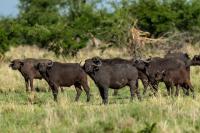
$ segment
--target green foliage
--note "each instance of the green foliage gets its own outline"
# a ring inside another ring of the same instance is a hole
[[[58,0],[20,0],[19,8],[20,12],[16,18],[1,18],[0,23],[1,32],[0,47],[0,53],[3,53],[8,50],[10,46],[14,46],[22,44],[29,45],[37,45],[55,52],[56,54],[69,55],[75,55],[78,51],[80,49],[86,46],[87,42],[90,38],[90,33],[105,42],[109,42],[118,47],[123,46],[127,44],[130,36],[129,33],[129,29],[133,26],[135,21],[138,20],[137,26],[141,29],[149,32],[154,36],[161,36],[167,32],[176,30],[192,32],[200,27],[200,4],[199,0],[130,0],[132,1],[123,0],[108,2],[101,0]]]
[[[39,0],[41,1],[35,0],[20,0],[20,4],[19,7],[20,11],[19,18],[26,21],[24,21],[26,25],[30,26],[34,26],[35,24],[42,25],[49,25],[54,24],[58,22],[60,16],[59,13],[59,5],[61,4],[61,0]]]
[[[18,45],[18,44],[22,43],[23,39],[22,41],[22,34],[23,30],[22,26],[18,23],[17,22],[15,19],[9,18],[2,18],[0,22],[0,52],[1,54],[7,51],[11,45],[14,46]]]
[[[191,1],[185,0],[167,0],[163,1],[157,0],[140,0],[136,2],[134,3],[136,4],[132,4],[128,7],[130,8],[130,12],[132,12],[133,16],[139,20],[138,26],[142,29],[148,31],[153,34],[157,36],[166,32],[171,31],[177,29],[181,31],[192,31],[194,27],[200,27],[200,14],[199,16],[200,8],[200,4],[198,0],[189,0]]]

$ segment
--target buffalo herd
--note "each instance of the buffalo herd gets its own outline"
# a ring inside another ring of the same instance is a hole
[[[141,100],[141,96],[138,87],[138,80],[141,80],[144,88],[143,94],[145,94],[148,87],[152,91],[155,96],[157,95],[159,82],[163,82],[165,85],[169,96],[170,95],[174,95],[174,87],[176,88],[175,92],[175,96],[179,95],[180,87],[185,95],[189,95],[191,92],[194,99],[195,97],[194,89],[191,83],[190,76],[190,67],[200,65],[200,55],[196,55],[191,59],[187,53],[177,52],[174,53],[167,53],[163,58],[159,57],[151,57],[147,59],[130,59],[130,60],[119,58],[107,59],[103,59],[99,57],[95,57],[88,59],[86,59],[84,65],[82,66],[78,63],[65,63],[55,62],[51,60],[45,59],[35,59],[31,58],[23,59],[16,59],[12,61],[9,66],[14,70],[18,70],[24,78],[26,87],[26,91],[34,91],[33,84],[33,79],[45,79],[52,91],[55,102],[56,100],[57,102],[58,88],[67,87],[74,85],[77,93],[76,96],[75,101],[78,101],[82,91],[82,88],[85,92],[87,97],[87,102],[90,101],[90,90],[87,79],[87,74],[94,81],[99,91],[104,105],[108,103],[108,88],[114,89],[114,95],[117,94],[119,89],[128,86],[130,90],[131,99],[132,101],[136,93],[138,100]]]

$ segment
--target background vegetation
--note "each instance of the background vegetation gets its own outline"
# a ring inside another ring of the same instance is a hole
[[[126,46],[128,42],[128,31],[133,26],[135,21],[138,20],[137,27],[142,30],[150,32],[152,37],[157,37],[162,36],[169,32],[179,31],[184,32],[192,32],[199,31],[200,23],[200,4],[198,0],[110,0],[112,1],[104,0],[39,0],[20,0],[19,7],[20,12],[15,18],[9,17],[2,17],[0,20],[0,52],[5,53],[11,46],[24,45],[36,45],[40,47],[45,48],[54,52],[57,54],[68,55],[75,55],[79,50],[87,45],[87,41],[91,38],[90,33],[103,41],[112,43],[112,46],[121,47]]]

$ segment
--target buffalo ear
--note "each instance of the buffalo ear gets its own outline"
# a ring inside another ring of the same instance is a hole
[[[52,67],[54,63],[52,62],[54,61],[50,60],[47,62],[47,67],[50,68]]]
[[[93,63],[94,63],[93,66],[93,71],[98,71],[100,66],[102,65],[102,62],[100,58],[98,57],[96,57],[92,59]]]
[[[95,63],[97,65],[101,64],[100,61],[101,63],[101,58],[99,57],[93,57],[92,59],[93,63]]]
[[[101,64],[101,60],[99,58],[95,58],[93,61],[94,64],[99,65]]]

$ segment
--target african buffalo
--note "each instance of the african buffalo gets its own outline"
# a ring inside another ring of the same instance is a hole
[[[108,88],[117,89],[119,89],[123,87],[128,86],[130,87],[131,99],[133,99],[135,93],[136,93],[139,100],[141,99],[140,94],[138,88],[138,72],[136,68],[130,64],[126,63],[106,63],[99,58],[91,58],[93,59],[89,59],[85,60],[85,63],[83,67],[85,71],[94,81],[98,88],[104,104],[107,104],[108,102]]]
[[[169,52],[163,57],[165,58],[169,58],[178,59],[184,62],[185,64],[185,65],[189,66],[190,64],[190,60],[191,60],[188,54],[187,53],[179,52],[169,53]]]
[[[104,59],[97,57],[92,58],[98,60],[96,59],[100,59],[103,63],[111,64],[109,65],[122,64],[128,64],[133,65],[134,59],[130,59],[130,60],[119,58],[108,59]],[[146,75],[142,71],[138,70],[138,80],[139,78],[142,82],[144,89],[143,94],[145,94],[149,83],[148,84],[148,79]],[[114,91],[113,95],[117,95],[118,93],[118,89],[114,89]]]
[[[199,66],[200,64],[200,55],[196,55],[191,59],[187,53],[177,52],[173,53],[168,53],[163,57],[165,58],[169,58],[178,59],[184,62],[188,70],[189,69],[190,71],[190,66]]]
[[[88,85],[87,79],[87,75],[80,65],[81,64],[75,63],[64,63],[54,62],[50,60],[49,61],[43,62],[39,62],[37,66],[37,68],[42,76],[47,82],[52,90],[53,96],[54,96],[54,100],[57,101],[58,89],[58,87],[69,87],[73,85],[75,86],[77,93],[75,100],[76,101],[78,101],[82,91],[82,87],[86,93],[87,97],[87,101],[91,100],[90,99],[90,89]]]
[[[174,95],[178,96],[179,90],[179,86],[186,89],[187,91],[187,93],[185,94],[189,95],[189,91],[190,89],[193,95],[193,99],[194,97],[194,90],[190,81],[190,77],[188,71],[185,67],[180,67],[182,68],[167,70],[166,71],[164,70],[163,72],[159,72],[157,73],[155,78],[157,79],[155,80],[162,80],[165,84],[171,88],[169,93],[169,94],[173,95],[173,86],[176,86],[176,94]]]
[[[14,70],[16,70],[20,71],[20,72],[24,78],[25,80],[26,91],[29,91],[29,86],[31,89],[32,92],[34,90],[33,85],[33,79],[42,79],[42,77],[39,72],[35,67],[39,62],[44,62],[48,60],[44,59],[40,59],[29,58],[25,59],[16,59],[12,61],[11,62],[9,66],[10,67]]]
[[[190,80],[190,66],[195,66],[200,65],[200,57],[199,55],[195,55],[191,60],[189,56],[187,53],[177,52],[175,53],[169,53],[164,56],[164,58],[156,57],[151,58],[146,60],[142,60],[138,61],[137,59],[136,64],[137,68],[141,70],[141,68],[143,72],[145,71],[148,76],[150,83],[156,92],[157,90],[157,88],[160,81],[158,80],[159,79],[155,80],[155,75],[157,72],[161,72],[164,70],[166,71],[172,69],[178,69],[182,67],[185,67],[187,71],[187,74]],[[166,84],[165,84],[169,94],[170,89],[169,89],[170,87]],[[188,88],[187,91],[189,90]],[[189,93],[188,91],[187,93]]]
[[[156,93],[158,90],[158,85],[160,81],[161,80],[156,80],[155,75],[159,72],[161,72],[165,70],[176,69],[183,67],[185,67],[185,63],[182,61],[177,59],[169,58],[159,58],[155,57],[157,58],[152,58],[152,59],[147,61],[145,60],[137,60],[135,61],[135,65],[137,68],[138,69],[144,72],[147,76],[150,82],[150,83]],[[170,91],[170,87],[166,85],[168,92]]]

